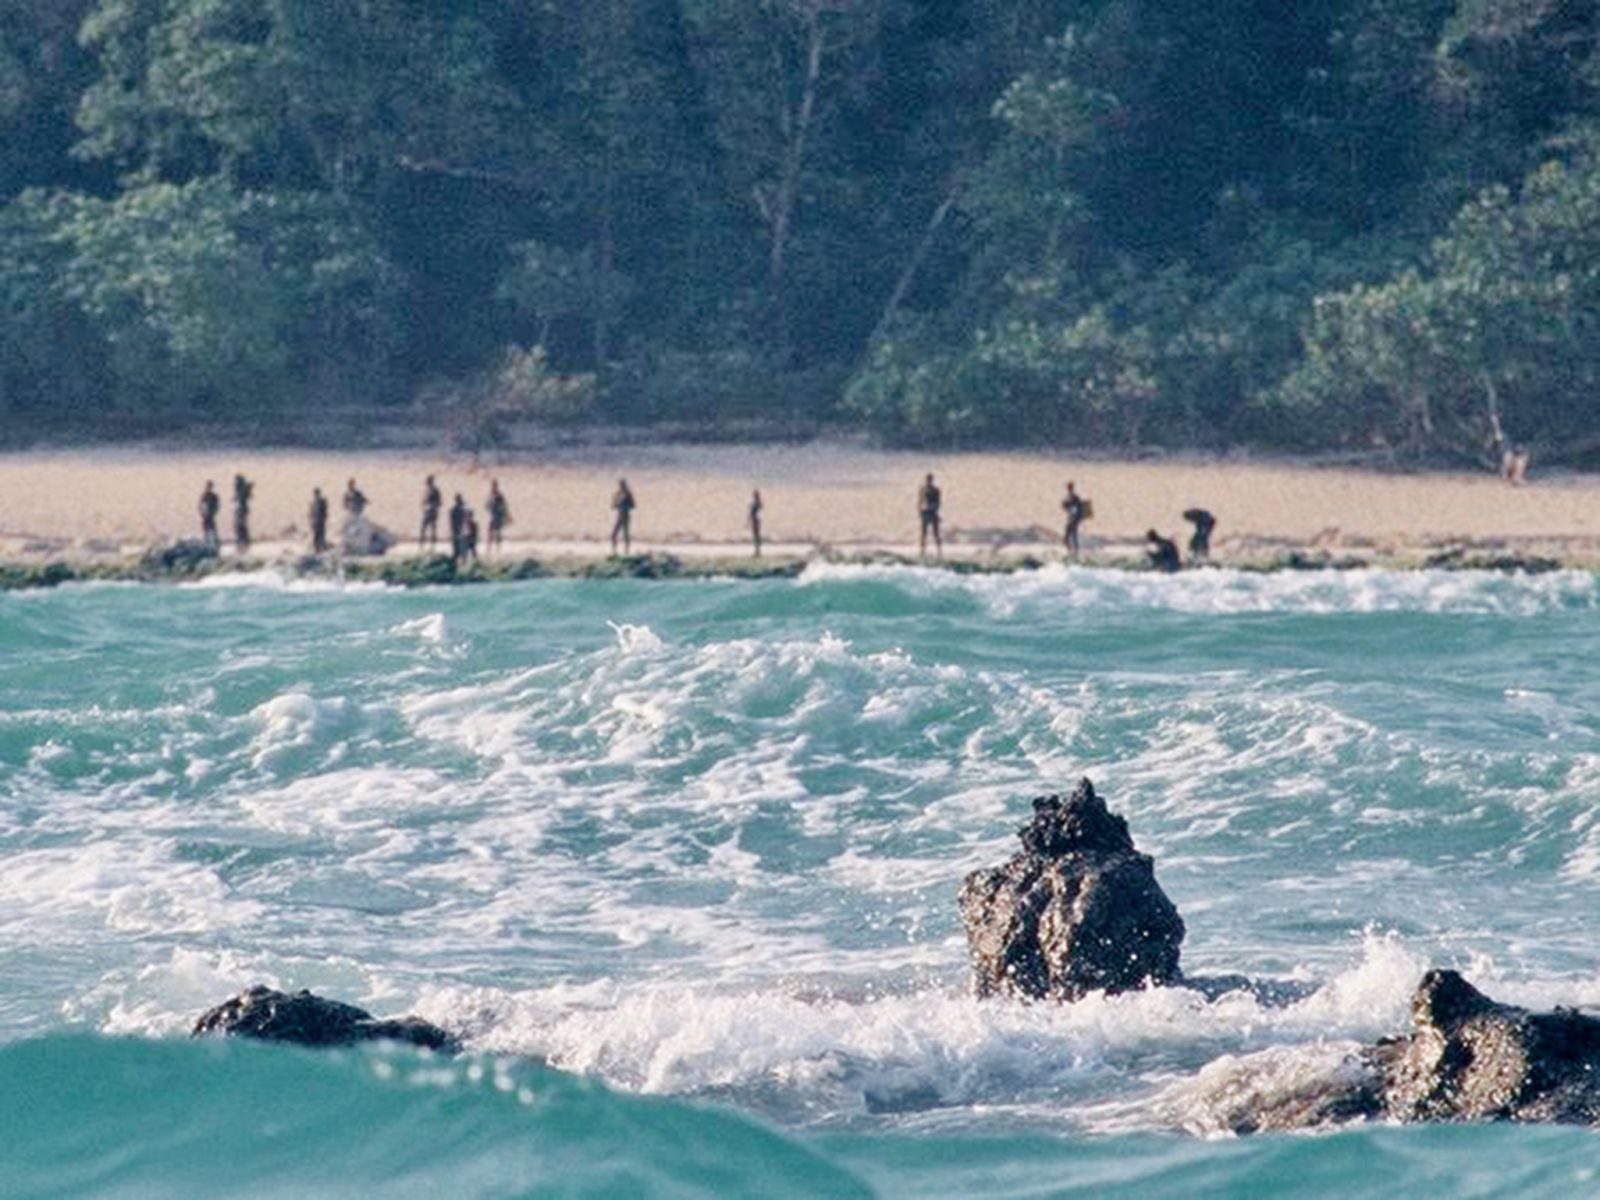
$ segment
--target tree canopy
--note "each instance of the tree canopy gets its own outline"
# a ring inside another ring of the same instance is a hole
[[[1513,441],[1574,462],[1600,457],[1600,85],[1596,0],[1227,0],[1196,6],[1154,0],[348,0],[3,0],[0,20],[0,413],[73,425],[285,414],[338,404],[459,405],[462,397],[526,393],[541,420],[832,423],[907,442],[1125,447],[1267,445],[1479,462]]]

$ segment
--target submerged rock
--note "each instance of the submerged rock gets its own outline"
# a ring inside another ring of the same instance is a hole
[[[1223,1130],[1238,1133],[1316,1128],[1373,1118],[1407,1123],[1494,1120],[1600,1125],[1600,1019],[1565,1008],[1542,1014],[1491,1000],[1454,971],[1435,969],[1425,974],[1412,1000],[1415,1032],[1346,1051],[1325,1062],[1326,1049],[1282,1048],[1211,1064],[1196,1079],[1197,1099],[1181,1122],[1204,1132]]]
[[[1008,995],[1039,999],[1074,1000],[1092,991],[1117,992],[1180,981],[1179,954],[1186,928],[1175,907],[1154,879],[1152,858],[1135,850],[1125,819],[1110,812],[1085,777],[1066,800],[1056,795],[1035,798],[1033,819],[1019,831],[1023,849],[1003,866],[975,871],[967,877],[959,895],[979,996]]]
[[[322,998],[304,990],[292,994],[256,985],[201,1015],[193,1027],[192,1036],[219,1034],[293,1043],[308,1046],[342,1046],[364,1041],[392,1040],[447,1053],[460,1052],[460,1043],[454,1035],[420,1018],[409,1016],[381,1020],[359,1007]]]
[[[1157,1098],[1156,1108],[1166,1120],[1197,1134],[1274,1132],[1310,1129],[1382,1116],[1384,1077],[1369,1048],[1354,1044],[1317,1045],[1278,1047],[1243,1056],[1224,1056],[1206,1065],[1195,1077]]]

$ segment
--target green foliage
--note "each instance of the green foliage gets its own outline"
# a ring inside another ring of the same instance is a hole
[[[599,261],[594,250],[571,251],[532,240],[510,246],[511,263],[496,289],[496,298],[510,303],[522,317],[538,322],[541,344],[548,340],[551,324],[559,318],[575,318],[590,324],[617,321],[636,288],[624,273]]]
[[[1413,454],[1444,453],[1497,463],[1503,442],[1540,442],[1550,453],[1573,452],[1575,439],[1595,440],[1600,356],[1600,134],[1587,131],[1570,142],[1568,158],[1549,160],[1528,176],[1517,193],[1502,185],[1487,189],[1460,211],[1421,268],[1407,269],[1378,285],[1361,286],[1319,297],[1303,363],[1284,384],[1286,401],[1344,429],[1346,436]]]
[[[106,388],[114,405],[242,412],[299,399],[315,371],[340,363],[352,370],[382,371],[391,349],[392,269],[335,202],[324,197],[236,191],[217,179],[180,185],[149,182],[108,201],[67,194],[27,193],[10,209],[8,225],[0,230],[8,266],[0,278],[9,305],[35,330],[42,321],[70,320],[107,363]]]
[[[1500,437],[1578,456],[1592,432],[1597,377],[1593,167],[1600,17],[1592,4],[1537,0],[1220,0],[1204,6],[1144,0],[567,0],[10,0],[0,6],[0,409],[88,421],[421,397],[448,416],[464,445],[490,447],[516,419],[808,424],[845,419],[905,442],[1331,446],[1484,460]]]
[[[476,456],[508,445],[513,425],[523,423],[559,424],[577,422],[593,414],[597,393],[597,381],[593,374],[564,375],[552,369],[543,345],[506,347],[494,368],[465,383],[444,386],[424,395],[426,402],[445,417],[452,445]]]

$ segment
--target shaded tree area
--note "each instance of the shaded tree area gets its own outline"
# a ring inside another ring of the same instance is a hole
[[[1480,462],[1513,441],[1574,462],[1600,453],[1595,387],[1600,369],[1600,125],[1595,0],[1216,0],[491,0],[0,0],[0,413],[75,427],[280,416],[342,405],[395,405],[551,421],[755,422],[768,428],[863,427],[903,442],[1128,447],[1257,444]]]

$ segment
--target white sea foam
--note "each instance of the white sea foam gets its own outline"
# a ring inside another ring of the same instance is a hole
[[[316,698],[301,690],[282,693],[252,710],[251,719],[258,728],[252,743],[252,765],[256,770],[271,773],[288,768],[299,762],[307,751],[318,750],[330,761],[336,761],[341,752],[342,739],[353,731],[359,718],[358,707],[345,697]]]
[[[381,592],[391,590],[392,585],[379,581],[355,581],[286,575],[276,568],[245,571],[222,571],[194,580],[180,582],[177,587],[188,590],[227,590],[242,589],[299,593],[346,593]]]
[[[436,645],[443,645],[447,637],[447,623],[444,613],[432,613],[425,616],[405,621],[391,627],[388,632],[396,637],[410,637],[427,644]]]
[[[1511,575],[1474,571],[1355,569],[1350,570],[1254,572],[1225,568],[1205,568],[1172,575],[1050,564],[1036,571],[1003,575],[958,575],[938,569],[906,566],[811,563],[796,580],[799,587],[858,582],[887,583],[919,595],[965,592],[981,599],[995,617],[1006,618],[1044,602],[1057,607],[1112,610],[1143,608],[1198,614],[1387,612],[1472,613],[1524,616],[1561,609],[1600,607],[1600,581],[1593,572],[1565,570],[1533,575]]]
[[[1152,1056],[1178,1062],[1334,1038],[1361,1042],[1405,1027],[1408,998],[1426,964],[1392,937],[1371,936],[1361,959],[1307,999],[1284,1008],[1266,1008],[1242,991],[1208,1001],[1195,992],[1174,988],[1110,997],[1096,995],[1068,1005],[975,1000],[959,991],[924,986],[876,993],[870,986],[853,994],[806,993],[786,986],[723,992],[686,984],[599,982],[516,993],[446,988],[429,992],[421,1006],[431,1018],[475,1030],[475,1048],[547,1057],[559,1065],[646,1092],[769,1095],[775,1089],[789,1093],[783,1103],[848,1117],[876,1108],[1009,1102],[1021,1096],[1077,1092],[1088,1080],[1111,1077]]]
[[[608,621],[608,625],[615,634],[618,648],[625,654],[643,654],[658,651],[664,648],[665,642],[651,629],[645,625],[621,624]]]
[[[175,861],[168,844],[107,838],[83,844],[9,853],[0,880],[0,929],[10,929],[12,936],[71,938],[98,926],[119,936],[200,934],[254,922],[263,912],[259,904],[232,894],[209,866]]]

